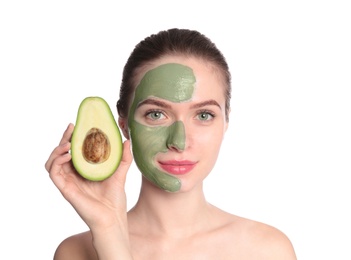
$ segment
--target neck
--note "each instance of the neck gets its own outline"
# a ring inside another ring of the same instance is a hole
[[[143,227],[149,228],[151,233],[174,236],[188,236],[204,228],[209,220],[210,209],[211,207],[206,201],[204,196],[202,184],[189,191],[172,193],[164,191],[156,187],[146,180],[143,180],[140,195],[138,201],[129,214],[133,218],[138,220],[138,222],[143,223]]]

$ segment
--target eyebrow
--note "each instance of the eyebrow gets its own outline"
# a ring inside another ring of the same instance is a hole
[[[147,99],[143,101],[138,104],[137,107],[138,108],[144,105],[150,104],[153,105],[164,108],[170,108],[172,107],[168,104],[162,101],[154,99]]]
[[[191,106],[191,108],[198,108],[210,105],[213,105],[219,107],[221,110],[221,108],[218,102],[212,99],[211,100],[207,100],[202,102],[197,103]]]
[[[150,104],[153,105],[164,108],[170,108],[172,107],[168,104],[162,101],[154,99],[146,99],[138,104],[137,106],[138,108],[144,105]],[[193,109],[194,108],[200,108],[205,106],[212,105],[219,107],[221,110],[221,108],[218,102],[212,99],[208,100],[194,104],[190,107]]]

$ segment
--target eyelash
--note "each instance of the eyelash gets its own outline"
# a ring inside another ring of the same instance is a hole
[[[206,110],[200,110],[202,111],[198,111],[197,116],[198,117],[200,121],[211,121],[215,118],[215,114],[213,112]],[[201,120],[200,116],[204,114],[206,114],[206,116],[210,116],[211,118],[209,119]]]
[[[159,113],[163,115],[164,116],[165,116],[164,112],[160,110],[149,110],[145,112],[145,117],[152,120],[158,120],[153,118],[152,119],[151,114]]]
[[[206,110],[199,110],[201,111],[197,111],[197,118],[201,121],[209,121],[213,120],[216,116],[213,112]],[[152,109],[145,112],[145,117],[147,118],[155,121],[160,119],[161,118],[154,119],[156,118],[152,118],[152,116],[150,115],[158,113],[162,115],[161,116],[165,117],[165,115],[164,111],[160,110],[156,110]],[[209,115],[211,118],[207,120],[201,120],[199,117],[204,114]]]

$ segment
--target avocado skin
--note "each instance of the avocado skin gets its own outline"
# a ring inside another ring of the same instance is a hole
[[[86,179],[92,181],[101,181],[107,179],[115,172],[119,165],[122,158],[122,152],[123,146],[121,134],[108,103],[101,97],[94,96],[84,98],[79,107],[77,115],[75,127],[71,139],[71,153],[73,166],[80,175]],[[87,161],[83,151],[83,147],[87,147],[86,143],[87,143],[86,139],[90,142],[89,135],[92,131],[92,129],[99,129],[106,140],[104,150],[106,147],[106,143],[108,143],[109,149],[108,158],[96,163]]]

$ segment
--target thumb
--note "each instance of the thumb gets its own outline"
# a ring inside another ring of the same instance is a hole
[[[131,149],[130,140],[126,140],[123,144],[123,152],[121,161],[116,171],[111,177],[118,179],[118,183],[119,181],[124,187],[124,185],[126,181],[126,176],[131,164],[133,160],[133,155],[132,157]]]

